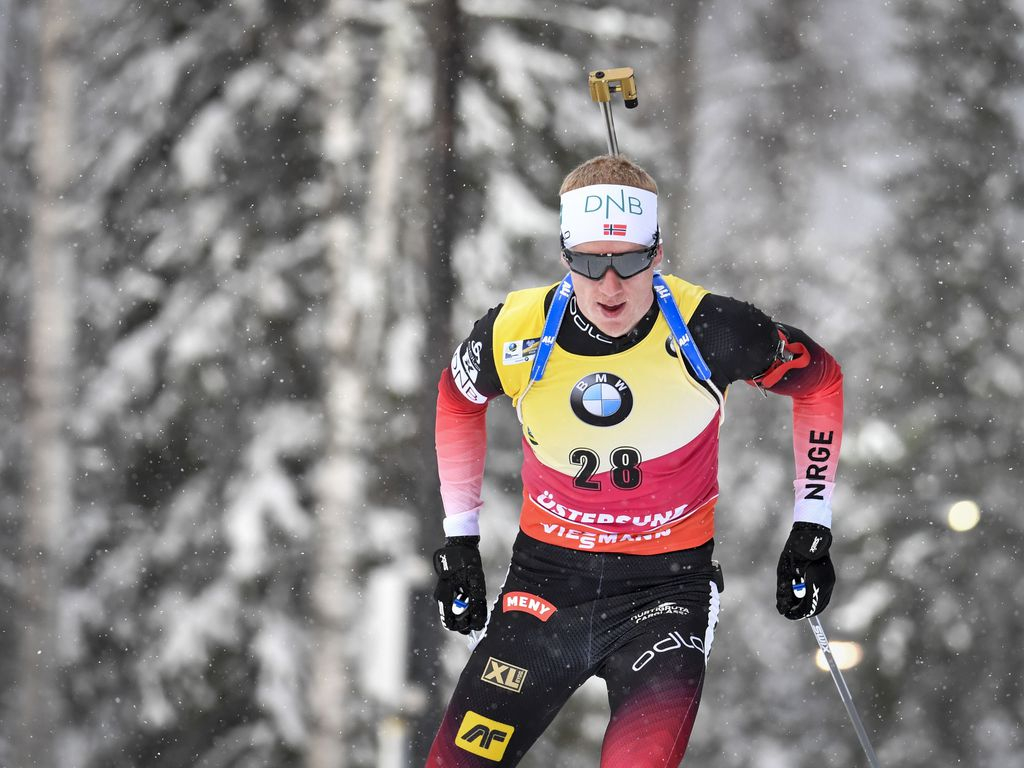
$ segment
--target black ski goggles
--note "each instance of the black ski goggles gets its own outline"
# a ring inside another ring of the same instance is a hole
[[[594,280],[600,280],[608,269],[612,269],[621,279],[627,279],[639,274],[649,268],[657,253],[658,243],[656,237],[655,244],[646,249],[619,253],[585,253],[562,247],[562,253],[571,271]]]

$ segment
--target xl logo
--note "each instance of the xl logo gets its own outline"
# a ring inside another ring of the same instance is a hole
[[[528,670],[489,656],[485,670],[481,678],[483,681],[507,690],[518,693],[522,690]]]
[[[464,750],[496,762],[501,760],[511,737],[514,732],[514,727],[488,718],[470,710],[466,712],[459,729],[456,739],[457,746]]]

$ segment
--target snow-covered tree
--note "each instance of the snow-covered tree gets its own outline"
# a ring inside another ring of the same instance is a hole
[[[705,0],[656,9],[642,3],[330,1],[143,4],[95,0],[61,16],[27,0],[0,0],[0,632],[34,643],[15,610],[32,579],[19,521],[41,501],[29,468],[67,452],[68,468],[44,489],[63,494],[61,596],[44,601],[59,625],[48,668],[60,675],[28,692],[29,661],[1,660],[0,762],[13,763],[20,697],[59,685],[56,759],[65,766],[359,766],[419,763],[467,649],[437,624],[428,555],[443,537],[432,446],[434,384],[456,341],[509,290],[558,280],[557,188],[567,170],[605,148],[604,123],[585,86],[589,70],[632,65],[641,91],[637,111],[613,105],[620,147],[660,180],[667,269],[805,329],[837,355],[847,377],[847,431],[835,500],[838,588],[825,622],[834,638],[862,640],[866,660],[847,675],[882,760],[902,765],[1011,764],[1021,759],[1019,531],[1013,509],[1021,490],[1021,217],[1020,9],[1010,2],[782,3]],[[816,646],[805,626],[778,618],[773,606],[775,560],[790,518],[789,404],[739,384],[731,391],[723,433],[717,555],[727,570],[724,610],[688,762],[733,766],[850,766],[860,751],[829,678],[809,663]],[[519,503],[519,428],[510,407],[492,407],[482,540],[492,595],[505,570]],[[524,767],[593,765],[608,712],[601,682],[585,686],[523,763]],[[64,23],[63,41],[50,60],[74,59],[77,100],[47,98],[42,29]],[[37,374],[44,352],[68,426],[39,454]],[[74,338],[41,345],[33,305],[56,301]],[[983,522],[966,535],[948,531],[944,513],[959,498],[977,502]],[[64,257],[65,281],[31,281],[30,263]]]
[[[981,765],[1013,764],[1024,756],[1024,693],[1017,673],[1024,661],[1018,637],[1024,629],[1018,609],[1024,596],[1018,578],[1024,556],[1024,539],[1019,521],[1024,433],[1019,407],[1024,385],[1022,326],[1018,310],[1024,290],[1020,246],[1024,239],[1024,186],[1019,159],[1024,148],[1024,123],[1019,103],[1023,80],[1020,6],[1001,2],[958,4],[912,0],[901,9],[907,30],[902,42],[913,80],[897,102],[901,162],[891,170],[891,195],[897,221],[893,237],[878,243],[880,275],[893,289],[876,311],[884,321],[872,336],[875,416],[861,435],[863,489],[873,525],[876,569],[861,599],[874,605],[867,630],[878,669],[876,706],[890,762],[911,766],[959,762]],[[980,507],[980,525],[966,532],[952,531],[945,517],[956,501],[968,501]]]
[[[72,517],[74,478],[70,432],[76,318],[73,183],[77,160],[73,152],[77,131],[74,53],[70,46],[75,2],[51,0],[42,4],[38,56],[39,99],[36,117],[37,131],[31,154],[35,182],[32,196],[29,245],[30,288],[25,399],[26,474],[17,571],[16,625],[19,630],[16,694],[9,709],[13,723],[12,764],[50,766],[60,763],[56,747],[63,732],[64,701],[61,692],[59,643],[60,631],[59,605],[65,580],[65,539]]]
[[[76,435],[78,504],[67,554],[75,587],[65,595],[63,647],[75,735],[67,749],[78,765],[288,764],[302,752],[307,731],[305,702],[312,473],[321,453],[324,425],[319,373],[323,352],[322,296],[325,288],[319,148],[304,137],[320,134],[320,116],[309,104],[318,70],[318,6],[257,3],[213,7],[192,3],[143,9],[118,3],[95,4],[81,21],[81,34],[92,40],[80,155],[91,159],[79,293],[83,306]]]

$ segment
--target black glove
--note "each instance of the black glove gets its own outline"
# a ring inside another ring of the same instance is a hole
[[[790,620],[804,619],[821,613],[828,604],[836,581],[835,571],[828,553],[832,540],[831,529],[815,523],[797,522],[793,527],[780,557],[777,569],[777,611]]]
[[[433,557],[434,567],[439,577],[434,593],[443,626],[447,629],[467,634],[472,630],[479,630],[484,627],[487,617],[486,586],[478,545],[480,536],[448,537],[444,546],[436,551]]]

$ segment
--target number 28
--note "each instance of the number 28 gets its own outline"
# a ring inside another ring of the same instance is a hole
[[[621,447],[613,450],[610,455],[611,470],[609,474],[612,484],[619,489],[628,490],[637,488],[642,483],[642,472],[640,465],[642,459],[639,451],[631,447]],[[572,464],[580,467],[574,480],[574,486],[581,489],[597,491],[601,490],[601,482],[591,479],[600,469],[600,458],[595,450],[587,448],[575,448],[570,452],[569,459]]]

